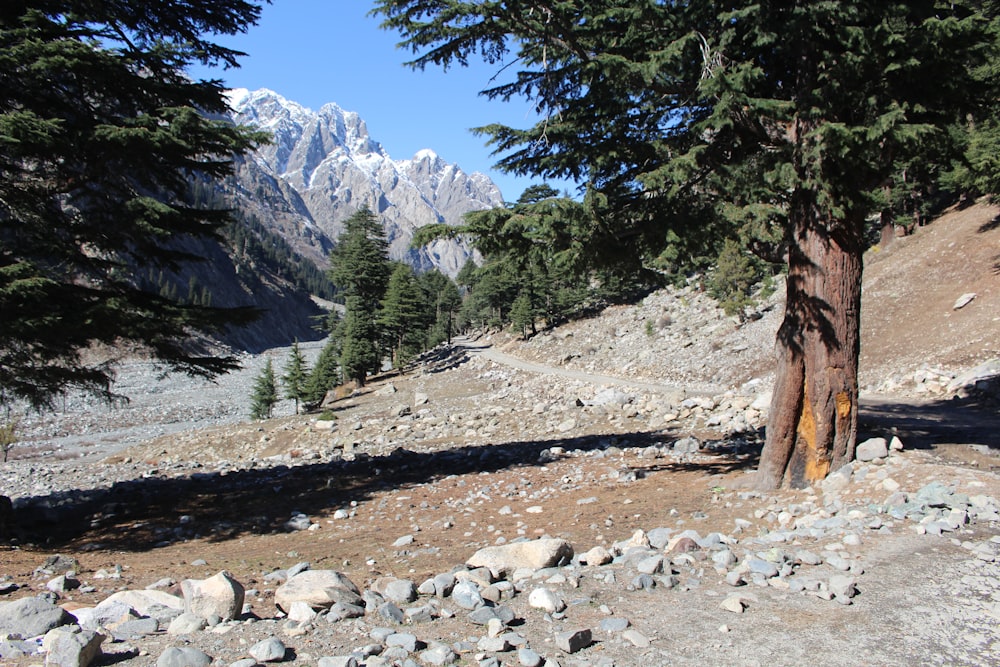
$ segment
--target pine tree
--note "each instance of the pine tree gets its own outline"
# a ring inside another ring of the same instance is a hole
[[[191,331],[213,332],[225,325],[247,321],[252,312],[209,308],[176,300],[177,284],[167,288],[163,295],[141,289],[137,267],[172,269],[192,258],[175,242],[185,237],[215,235],[226,219],[226,211],[196,205],[191,201],[193,176],[215,180],[231,173],[231,155],[249,150],[264,136],[220,119],[228,107],[219,81],[191,81],[184,69],[192,63],[236,65],[239,53],[203,37],[243,32],[259,18],[259,4],[240,0],[193,0],[186,2],[97,3],[75,0],[56,3],[24,0],[0,6],[0,336],[0,400],[24,399],[36,407],[50,407],[53,399],[73,386],[110,399],[113,366],[88,362],[80,353],[97,344],[133,344],[164,362],[167,368],[209,377],[239,366],[233,357],[220,358],[192,343]]]
[[[345,222],[345,227],[331,256],[330,279],[345,296],[345,311],[341,344],[342,356],[341,365],[345,375],[363,385],[369,372],[374,373],[379,370],[381,357],[379,345],[380,335],[377,319],[381,300],[384,296],[391,269],[388,257],[388,247],[383,226],[367,207],[362,207]]]
[[[255,380],[253,392],[251,398],[251,409],[250,414],[252,419],[268,419],[272,416],[274,407],[278,401],[278,393],[275,375],[271,360],[269,357],[264,368]]]
[[[428,322],[429,308],[412,267],[404,263],[397,262],[390,277],[381,306],[378,322],[386,336],[391,351],[393,366],[398,367],[415,354],[421,352],[425,341]]]
[[[522,339],[527,340],[530,330],[534,330],[534,313],[530,297],[526,291],[522,290],[511,306],[510,317],[512,325],[519,332]]]
[[[450,343],[454,330],[454,322],[456,314],[462,303],[461,296],[455,282],[438,270],[432,270],[419,275],[418,281],[424,293],[424,302],[434,310],[431,327],[428,331],[426,343],[428,347],[432,347],[442,342]]]
[[[507,56],[518,60],[510,79],[484,91],[490,98],[529,97],[544,119],[526,130],[493,124],[479,129],[502,154],[499,167],[515,173],[586,180],[588,224],[577,229],[577,246],[635,268],[669,251],[674,258],[715,257],[723,239],[744,236],[759,241],[763,254],[787,257],[786,315],[778,334],[779,362],[758,482],[763,487],[809,485],[853,459],[857,430],[861,279],[868,219],[884,207],[883,187],[903,159],[961,122],[979,123],[996,116],[1000,71],[1000,26],[993,2],[922,0],[887,3],[852,0],[833,2],[596,0],[585,3],[552,3],[528,12],[519,3],[404,0],[377,0],[375,10],[417,55],[411,66],[463,64],[477,55],[500,67]],[[946,139],[941,160],[957,147]]]
[[[373,314],[362,306],[360,296],[350,296],[347,300],[341,343],[341,367],[346,378],[353,380],[360,386],[364,386],[368,374],[377,370],[380,356],[377,343],[378,339],[378,328]]]
[[[295,340],[291,348],[288,361],[284,369],[284,374],[282,378],[285,388],[285,397],[294,400],[295,406],[295,414],[299,414],[299,402],[305,400],[307,393],[306,385],[309,374],[309,370],[303,356],[297,340]]]
[[[340,364],[341,350],[338,341],[331,337],[322,349],[312,370],[305,384],[305,395],[302,400],[311,407],[319,406],[328,392],[341,382]]]

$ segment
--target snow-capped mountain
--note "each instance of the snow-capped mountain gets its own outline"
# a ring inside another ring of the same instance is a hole
[[[243,206],[289,241],[300,252],[322,264],[325,253],[343,229],[343,221],[365,204],[382,220],[390,246],[390,257],[408,262],[419,269],[436,268],[453,277],[471,254],[471,249],[460,241],[439,241],[424,249],[409,248],[415,229],[431,223],[461,224],[464,213],[502,205],[501,192],[484,173],[467,174],[429,150],[421,150],[410,160],[393,160],[380,144],[369,136],[364,119],[331,103],[314,112],[269,90],[230,90],[230,100],[234,121],[267,131],[274,139],[238,164],[237,185]]]

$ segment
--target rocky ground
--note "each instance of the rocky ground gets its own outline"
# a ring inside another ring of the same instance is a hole
[[[763,304],[753,322],[739,326],[694,289],[664,292],[520,343],[505,335],[457,341],[403,375],[382,378],[332,406],[333,422],[293,413],[289,401],[275,419],[254,424],[246,419],[251,382],[267,355],[246,358],[246,370],[211,385],[178,378],[159,380],[149,365],[137,362],[121,370],[120,385],[134,400],[113,410],[70,396],[59,414],[24,418],[26,440],[0,470],[0,492],[14,499],[14,540],[0,554],[0,631],[23,636],[0,644],[0,663],[40,664],[33,630],[10,624],[27,614],[2,603],[43,596],[74,612],[84,632],[49,638],[49,660],[69,664],[97,642],[87,632],[105,634],[95,664],[190,665],[207,656],[217,664],[244,666],[277,658],[295,664],[611,665],[669,664],[816,665],[998,664],[1000,482],[993,451],[1000,446],[1000,414],[975,383],[997,357],[1000,237],[992,208],[974,206],[869,259],[865,309],[867,355],[863,361],[863,437],[882,437],[866,446],[864,458],[815,488],[762,494],[747,488],[766,414],[772,341],[780,313],[780,294]],[[499,564],[486,549],[524,542],[552,549],[548,559]],[[288,593],[289,567],[329,578],[307,587],[318,617]],[[965,273],[934,262],[961,247]],[[886,320],[900,300],[926,303]],[[891,267],[919,267],[919,277],[896,278]],[[157,590],[155,605],[121,592]],[[955,299],[971,292],[977,295],[959,309]],[[288,351],[269,353],[280,368]],[[225,570],[238,585],[212,577]]]

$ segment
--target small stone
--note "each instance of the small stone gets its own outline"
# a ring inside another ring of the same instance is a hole
[[[279,662],[284,660],[287,651],[286,647],[281,640],[275,637],[271,637],[260,641],[252,646],[248,651],[251,656],[259,662]]]
[[[752,558],[745,561],[746,565],[751,573],[755,573],[760,574],[767,578],[778,576],[779,570],[775,564],[759,558]]]
[[[58,593],[68,592],[80,587],[80,582],[70,573],[66,574],[60,575],[50,580],[46,583],[46,588],[50,591]]]
[[[566,604],[558,594],[546,588],[536,588],[529,593],[528,601],[530,606],[534,608],[541,609],[549,613],[561,612],[566,608]]]
[[[828,588],[833,595],[838,598],[844,597],[848,599],[854,597],[857,593],[856,586],[857,582],[855,578],[847,575],[835,575],[830,578]]]
[[[571,654],[583,649],[590,645],[592,641],[592,634],[590,629],[584,628],[557,633],[555,636],[555,643],[557,647],[564,652]]]
[[[385,638],[385,643],[387,647],[399,647],[410,653],[414,652],[422,648],[423,644],[418,640],[416,636],[410,633],[394,633]]]
[[[451,595],[451,598],[454,603],[465,609],[473,610],[484,605],[484,600],[476,584],[470,581],[461,581],[454,585]]]
[[[305,601],[315,609],[330,608],[335,602],[353,606],[360,606],[362,602],[360,591],[346,575],[333,570],[308,570],[289,578],[287,582],[275,590],[274,597],[275,605],[283,611],[288,611],[295,600]]]
[[[140,619],[132,619],[119,623],[109,625],[107,628],[115,640],[122,641],[141,638],[142,637],[152,635],[158,632],[160,628],[159,622],[154,618],[144,618]]]
[[[415,584],[412,581],[400,579],[393,579],[382,586],[380,592],[390,601],[401,604],[412,602],[417,599],[417,592]]]
[[[221,571],[214,576],[204,580],[194,580],[190,579],[182,581],[181,586],[185,604],[185,611],[207,619],[211,616],[216,616],[224,620],[232,620],[241,614],[245,596],[245,588],[226,571]]]
[[[207,667],[212,663],[212,658],[203,652],[193,647],[169,647],[159,657],[156,662],[156,667]]]
[[[443,644],[435,644],[419,654],[421,661],[429,665],[449,665],[458,662],[459,658],[457,654],[449,647]],[[318,666],[323,667],[323,665]]]
[[[554,538],[543,538],[536,540],[517,542],[480,549],[468,560],[467,565],[471,568],[486,567],[497,578],[503,578],[521,568],[536,570],[556,566],[571,561],[574,552],[572,547],[566,540]]]
[[[855,455],[858,461],[867,462],[888,457],[888,445],[885,438],[871,438],[857,445]]]
[[[596,546],[591,549],[580,556],[580,561],[589,566],[601,566],[612,562],[613,558],[612,554],[604,546]]]
[[[958,310],[964,307],[970,303],[976,298],[977,294],[975,293],[964,293],[956,299],[953,305],[953,310]]]
[[[295,600],[288,611],[288,619],[302,624],[311,622],[315,620],[318,614],[309,604],[301,600]]]
[[[73,623],[75,619],[67,612],[43,597],[29,597],[5,603],[0,603],[0,634],[17,634],[23,637],[33,637],[42,635],[55,628]]]
[[[600,625],[600,629],[605,632],[621,632],[625,630],[629,627],[630,623],[627,619],[619,617],[613,617],[611,618],[602,619]]]
[[[360,667],[357,658],[352,655],[350,656],[325,656],[320,658],[317,663],[318,667]]]
[[[385,602],[378,607],[376,612],[378,616],[393,623],[402,624],[405,620],[405,614],[397,605],[391,602]]]
[[[309,530],[312,524],[311,520],[307,515],[301,514],[297,514],[292,516],[289,520],[284,523],[284,527],[286,530],[291,532]]]
[[[727,611],[741,614],[744,612],[745,606],[744,600],[738,596],[729,596],[720,603],[720,608]]]
[[[487,637],[481,637],[477,643],[477,649],[485,652],[492,653],[507,652],[511,650],[512,648],[509,642],[503,637]]]
[[[174,636],[190,634],[201,631],[207,627],[207,621],[200,616],[190,613],[183,613],[171,621],[167,629],[167,633]]]
[[[634,629],[627,629],[622,634],[622,638],[629,642],[634,646],[638,648],[646,648],[650,646],[650,641],[646,636]]]
[[[543,662],[543,658],[535,651],[529,648],[519,648],[517,652],[518,660],[519,664],[523,667],[540,667]]]

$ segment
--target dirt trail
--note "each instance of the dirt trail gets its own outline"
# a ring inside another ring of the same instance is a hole
[[[614,385],[658,393],[675,394],[679,392],[691,396],[711,396],[723,393],[726,388],[716,385],[701,385],[696,388],[672,386],[601,374],[596,374],[531,362],[502,351],[489,344],[477,343],[467,338],[459,337],[454,340],[453,344],[473,355],[477,355],[494,362],[527,372],[545,375],[554,375],[568,379],[589,383],[596,386],[605,385]]]

